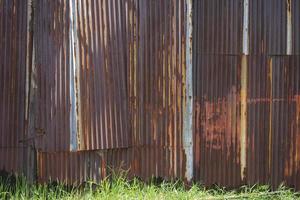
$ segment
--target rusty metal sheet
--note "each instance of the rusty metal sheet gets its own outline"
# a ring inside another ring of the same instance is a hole
[[[195,152],[195,178],[208,185],[217,184],[229,186],[236,186],[242,184],[241,169],[240,125],[240,120],[241,104],[240,100],[241,68],[241,56],[209,55],[196,54],[198,63],[194,67],[194,126],[195,142],[194,146]]]
[[[272,64],[270,57],[263,55],[255,56],[249,56],[248,75],[248,82],[249,82],[247,90],[247,111],[247,136],[248,140],[247,163],[247,182],[251,184],[259,183],[263,184],[269,182],[269,155],[270,157],[269,149],[270,143],[269,138],[270,134],[271,106],[271,87],[272,89],[271,75],[270,74],[272,70],[271,66]]]
[[[241,61],[239,57],[207,55],[198,55],[199,62],[194,69],[196,78],[194,84],[195,104],[194,108],[195,130],[195,178],[209,185],[217,183],[221,185],[232,186],[237,186],[246,182],[250,184],[260,183],[264,184],[269,183],[275,188],[284,181],[288,186],[299,187],[299,141],[299,105],[300,69],[299,56],[275,56],[271,57],[263,55],[257,56],[247,56],[248,63],[247,78],[248,82],[247,91],[247,141],[246,168],[244,182],[238,172],[241,166],[239,141],[241,133],[239,116],[240,108],[239,78],[241,73],[239,69]],[[232,86],[238,89],[231,90]]]
[[[37,1],[35,2],[33,30],[34,32],[34,51],[35,61],[34,66],[36,71],[37,81],[36,108],[34,125],[35,123],[35,138],[36,148],[47,151],[62,150],[70,150],[70,77],[69,48],[70,50],[69,33],[70,22],[69,15],[70,12],[69,5],[66,1],[50,1]]]
[[[76,152],[38,152],[38,180],[41,182],[46,182],[50,180],[64,182],[70,184],[79,184],[87,180],[99,181],[108,176],[111,175],[111,171],[126,170],[129,178],[136,176],[141,178],[144,180],[148,180],[152,177],[161,177],[167,180],[171,180],[175,178],[184,178],[185,174],[184,167],[178,167],[180,166],[184,166],[184,160],[182,159],[184,154],[183,150],[179,148],[168,148],[160,147],[156,148],[152,147],[136,147],[132,148],[109,149],[105,150],[84,151]],[[174,157],[181,158],[181,163],[174,162]]]
[[[70,184],[72,183],[79,184],[85,181],[91,180],[98,181],[102,179],[106,176],[106,168],[104,168],[105,158],[100,154],[90,151],[85,152],[71,152],[49,153],[38,153],[38,180],[41,182],[50,181],[48,180],[56,181],[56,180]]]
[[[249,0],[250,12],[250,25],[249,23],[250,38],[249,42],[250,46],[250,54],[257,54],[280,55],[286,55],[287,49],[287,0],[266,0],[262,1],[258,0]]]
[[[136,31],[130,35],[132,53],[130,57],[136,57],[136,61],[128,67],[129,81],[129,91],[130,105],[133,125],[132,130],[134,134],[135,142],[136,146],[151,146],[182,147],[182,124],[185,87],[185,25],[184,21],[185,17],[184,1],[166,1],[162,2],[158,1],[138,1],[138,8],[136,14],[136,19],[137,27],[132,30]]]
[[[24,136],[25,130],[25,95],[26,77],[25,79],[26,71],[26,22],[27,10],[26,3],[27,1],[6,0],[0,2],[0,89],[1,93],[0,98],[0,147],[10,148],[22,146],[21,142]]]
[[[138,176],[144,179],[154,176],[166,179],[187,178],[187,160],[184,142],[183,125],[188,98],[193,98],[194,179],[208,185],[218,184],[229,187],[258,183],[271,184],[274,188],[284,181],[290,186],[300,189],[300,63],[299,52],[299,1],[291,0],[282,1],[232,0],[227,1],[209,0],[193,0],[193,37],[189,38],[187,26],[187,5],[185,0],[156,1],[140,0],[36,1],[34,12],[33,67],[32,73],[36,73],[37,88],[33,138],[24,137],[27,123],[26,119],[26,70],[26,51],[30,41],[26,41],[27,5],[25,1],[1,0],[0,5],[0,45],[0,84],[0,88],[3,94],[0,98],[0,169],[17,172],[27,167],[29,157],[19,142],[32,139],[38,150],[38,181],[59,180],[68,183],[79,183],[90,179],[98,181],[108,175],[111,168],[129,169],[129,176]],[[187,69],[189,42],[193,47],[193,96],[187,95]],[[28,78],[36,76],[27,74]]]
[[[299,27],[300,21],[300,1],[294,0],[292,0],[291,3],[291,12],[292,30],[292,39],[293,37],[292,46],[293,50],[292,51],[294,55],[300,55],[300,25]]]
[[[277,185],[284,181],[290,185],[298,187],[300,186],[299,171],[300,171],[299,164],[299,139],[300,135],[299,128],[299,105],[300,83],[300,56],[277,56],[271,58],[272,60],[272,110],[271,115],[272,119],[270,127],[271,127],[270,148],[271,153],[270,154],[270,174],[271,182],[275,185]]]
[[[242,49],[243,7],[243,0],[228,0],[224,1],[214,0],[193,0],[194,11],[193,9],[194,17],[194,35],[193,42],[197,43],[197,48],[195,49],[198,53],[209,54],[231,54],[238,55],[242,53]]]
[[[136,8],[132,1],[112,1],[108,0],[102,1],[93,0],[91,1],[76,1],[75,5],[77,18],[76,22],[78,42],[78,46],[75,47],[78,54],[76,59],[79,69],[78,82],[78,89],[80,93],[78,100],[79,107],[78,120],[79,131],[78,136],[78,150],[106,149],[111,148],[119,148],[131,146],[132,138],[128,128],[130,122],[128,112],[126,77],[126,70],[128,67],[127,56],[128,50],[127,31],[132,22],[129,19],[129,13],[133,13]]]

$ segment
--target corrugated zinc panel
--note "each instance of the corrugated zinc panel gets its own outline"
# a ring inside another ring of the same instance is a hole
[[[270,57],[263,55],[257,55],[255,56],[249,56],[248,72],[247,105],[247,137],[248,139],[247,144],[248,148],[247,155],[247,181],[252,184],[259,183],[263,184],[269,182],[269,162],[270,156],[269,151],[270,143],[269,139],[271,132],[270,124],[271,118],[271,100],[272,96],[271,91],[272,86],[271,75],[271,67],[272,63]]]
[[[193,54],[198,57],[194,66],[194,127],[195,141],[194,145],[195,153],[195,178],[208,185],[217,184],[229,186],[236,186],[242,184],[240,153],[240,114],[241,110],[240,106],[241,56],[211,55]]]
[[[194,32],[193,43],[197,43],[197,47],[193,50],[197,52],[203,54],[227,54],[240,55],[242,52],[242,39],[243,17],[243,0],[228,0],[224,1],[216,0],[193,0],[193,16],[194,20],[193,24],[194,28]]]
[[[68,1],[54,1],[48,0],[46,1],[35,1],[34,18],[33,26],[34,34],[34,51],[35,61],[34,65],[36,69],[37,77],[37,86],[35,118],[35,134],[36,148],[46,151],[64,150],[66,151],[70,149],[70,77],[69,49],[70,49],[69,31],[70,23],[70,9]]]
[[[26,40],[27,6],[27,1],[9,0],[0,1],[0,89],[1,93],[0,98],[0,148],[4,147],[9,148],[20,147],[24,136],[26,123],[25,122],[25,104],[26,68]]]
[[[293,51],[292,51],[294,55],[300,55],[300,25],[299,27],[300,21],[300,1],[298,0],[292,0],[291,3],[291,13],[292,29],[293,33],[292,38],[293,42],[292,40]]]
[[[87,1],[76,1],[75,5],[76,13],[76,29],[78,40],[78,46],[76,46],[76,64],[79,67],[78,88],[76,88],[80,94],[78,97],[79,112],[78,121],[79,130],[78,135],[78,150],[84,150],[103,149],[127,147],[131,145],[132,137],[128,129],[130,121],[128,117],[128,111],[126,78],[126,69],[128,68],[127,55],[128,46],[127,35],[128,26],[132,23],[128,18],[129,14],[134,11],[133,2],[129,1],[112,0],[97,1],[99,0],[91,0]]]
[[[277,56],[272,58],[272,97],[271,126],[270,124],[272,134],[270,139],[271,143],[270,148],[270,176],[272,184],[276,186],[277,185],[284,181],[293,186],[300,187],[299,170],[300,172],[300,162],[299,155],[300,147],[299,143],[300,131],[299,105],[300,83],[300,56]]]
[[[156,165],[164,164],[160,160],[169,158],[171,163],[169,170],[177,177],[183,177],[184,175],[182,171],[185,170],[185,159],[184,154],[180,153],[183,148],[183,117],[185,101],[185,85],[186,71],[185,67],[186,43],[185,39],[186,23],[186,2],[182,0],[162,1],[152,1],[143,0],[139,1],[133,1],[134,12],[128,16],[130,20],[133,20],[133,24],[128,31],[129,49],[128,58],[129,66],[127,74],[128,78],[128,90],[131,121],[131,130],[134,137],[134,146],[138,148],[145,149],[145,154],[140,154],[145,160],[140,161],[140,166],[146,166],[147,158],[150,154],[154,159],[150,159],[154,162],[149,164],[149,168],[154,170]],[[143,167],[140,173],[149,175],[153,174],[153,170],[143,172]],[[161,174],[164,178],[169,172],[167,170]],[[169,148],[173,149],[167,158]],[[154,152],[158,153],[154,158]],[[166,167],[161,165],[162,168]]]
[[[166,1],[149,1],[144,0],[137,1],[135,14],[136,26],[132,28],[133,32],[129,36],[131,41],[130,46],[132,62],[129,67],[128,72],[130,105],[132,114],[132,128],[135,138],[135,144],[138,146],[154,146],[177,147],[182,146],[182,121],[185,86],[184,87],[185,77],[185,6],[184,1],[180,0]]]
[[[250,35],[249,46],[250,44],[250,54],[257,55],[257,54],[278,55],[285,55],[287,51],[287,0],[251,0],[249,1],[250,17],[249,29]]]
[[[16,173],[20,175],[22,173],[24,165],[24,158],[23,160],[24,152],[24,148],[20,147],[21,148],[15,147],[9,148],[3,147],[1,148],[0,149],[0,171],[4,170],[3,171],[11,173]]]
[[[79,184],[87,180],[99,181],[110,175],[111,175],[112,169],[116,174],[120,169],[124,173],[125,170],[129,178],[136,176],[141,178],[144,180],[148,180],[152,177],[160,177],[169,180],[177,178],[184,178],[184,168],[178,166],[184,166],[184,162],[179,165],[175,165],[173,161],[174,156],[182,157],[183,153],[182,149],[176,148],[168,148],[160,147],[156,148],[146,147],[137,147],[135,148],[126,148],[90,151],[70,152],[42,152],[38,153],[38,180],[41,182],[45,182],[51,180],[64,182],[70,184]]]

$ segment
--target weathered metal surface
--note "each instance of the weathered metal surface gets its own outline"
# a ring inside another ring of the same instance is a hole
[[[105,0],[103,1],[76,1],[76,12],[77,18],[76,22],[77,32],[76,61],[79,68],[78,83],[76,90],[80,90],[80,96],[78,96],[79,111],[78,122],[80,129],[78,133],[78,150],[86,150],[116,148],[127,147],[131,145],[132,137],[128,129],[128,125],[130,122],[128,118],[128,108],[126,86],[127,53],[128,45],[126,34],[127,26],[131,23],[128,18],[129,12],[133,12],[134,7],[129,5],[130,1],[115,1]]]
[[[208,185],[216,183],[223,185],[230,186],[240,185],[242,180],[241,173],[241,113],[241,56],[213,55],[209,55],[195,54],[196,60],[194,66],[194,111],[195,141],[194,145],[195,153],[195,178]]]
[[[270,176],[271,182],[277,185],[284,181],[291,185],[300,186],[299,171],[300,173],[299,162],[300,164],[299,155],[299,149],[300,151],[299,140],[300,135],[299,128],[299,105],[300,83],[300,56],[277,56],[275,57],[271,57],[272,61],[272,99],[271,132],[272,134],[271,141],[271,157]]]
[[[71,105],[70,88],[71,66],[69,57],[70,45],[69,31],[70,27],[70,9],[69,4],[65,1],[35,1],[33,29],[33,38],[35,53],[35,61],[34,65],[36,70],[37,78],[36,82],[37,86],[35,121],[33,122],[35,127],[34,141],[38,150],[48,151],[63,150],[68,151],[70,148],[70,115]]]
[[[247,181],[253,184],[258,182],[260,183],[264,183],[268,182],[269,176],[268,172],[269,170],[269,165],[272,165],[271,160],[269,160],[269,155],[271,152],[269,150],[271,144],[269,139],[272,135],[270,125],[271,127],[270,119],[271,119],[270,115],[272,115],[272,109],[270,105],[272,83],[270,74],[272,70],[272,65],[271,61],[268,56],[262,55],[258,56],[248,56],[248,70],[247,107],[248,112],[247,113]]]
[[[8,0],[0,1],[0,95],[0,148],[8,148],[21,147],[22,145],[21,140],[23,139],[25,130],[25,90],[26,50],[26,11],[27,13],[26,1]]]
[[[187,11],[186,12],[186,64],[186,80],[185,84],[186,88],[185,93],[185,103],[183,111],[183,148],[185,153],[186,161],[186,170],[185,168],[186,173],[185,178],[186,176],[187,181],[191,181],[193,177],[193,84],[192,51],[192,0],[187,0],[186,7]]]
[[[56,180],[68,183],[69,184],[79,184],[87,180],[99,181],[108,176],[111,175],[111,171],[126,170],[128,177],[138,176],[144,180],[148,180],[152,177],[160,177],[169,180],[179,177],[183,178],[185,175],[185,169],[175,165],[173,161],[174,157],[182,157],[184,154],[183,150],[179,148],[169,148],[159,147],[155,148],[147,147],[135,147],[133,148],[126,148],[102,150],[71,152],[59,152],[55,153],[41,152],[38,155],[38,175],[39,181],[44,182],[51,180],[56,181]],[[184,163],[178,163],[181,165]]]
[[[0,167],[10,171],[28,170],[28,164],[33,157],[26,154],[32,149],[23,150],[22,145],[38,148],[37,164],[39,181],[56,180],[77,183],[90,179],[97,181],[108,175],[111,167],[129,169],[129,176],[138,176],[146,179],[155,176],[167,179],[180,178],[199,181],[207,185],[217,184],[230,187],[248,183],[270,183],[274,188],[284,181],[289,185],[300,189],[300,78],[299,37],[300,3],[295,0],[230,0],[226,1],[212,0],[167,0],[139,0],[35,1],[33,17],[33,41],[28,31],[28,5],[22,1],[0,1],[0,69],[0,89],[3,94],[0,98]],[[192,28],[189,20],[191,11],[193,19]],[[188,122],[192,115],[192,125]],[[28,130],[26,120],[30,121]],[[189,109],[192,105],[193,114]]]
[[[235,48],[230,48],[234,55],[223,55],[229,53],[219,50],[224,44],[218,40],[218,28],[213,28],[217,25],[222,28],[227,22],[219,18],[227,7],[219,8],[224,2],[204,1],[195,1],[194,20],[194,61],[193,65],[194,73],[194,111],[195,143],[194,148],[195,178],[209,185],[216,183],[221,185],[236,186],[245,183],[269,183],[276,188],[281,182],[285,182],[289,185],[299,188],[300,184],[299,179],[298,137],[299,137],[298,99],[300,83],[300,67],[296,41],[298,37],[294,32],[299,30],[295,22],[299,14],[295,7],[300,5],[294,1],[243,1],[242,15],[243,21],[239,29],[242,34],[235,36],[235,44],[242,44],[241,51],[234,51]],[[208,44],[212,44],[211,48],[218,46],[209,52],[203,44],[203,33],[211,29],[211,35],[215,35],[216,45],[206,36]],[[209,24],[211,19],[218,19],[217,23],[206,30],[202,30],[201,24]],[[200,14],[204,9],[214,3],[209,14]]]
[[[291,9],[292,33],[292,54],[296,55],[300,55],[300,25],[299,27],[300,19],[300,1],[294,0],[292,0],[291,3]]]
[[[194,23],[194,29],[196,29],[198,35],[197,37],[197,41],[193,40],[198,43],[198,48],[194,49],[199,53],[208,54],[241,54],[243,49],[242,50],[243,39],[242,41],[243,27],[243,0],[228,0],[224,1],[214,0],[195,0],[193,1],[195,13],[194,14],[195,18]]]
[[[7,148],[4,147],[0,148],[0,172],[6,171],[5,172],[21,174],[23,170],[23,160],[24,162],[23,156],[24,148],[19,147],[21,148],[14,147],[10,148],[10,147]]]
[[[128,82],[129,111],[131,119],[131,129],[133,136],[133,143],[136,148],[145,149],[145,154],[140,156],[146,161],[141,160],[140,166],[145,166],[149,165],[150,172],[158,166],[160,161],[169,158],[171,163],[167,165],[160,165],[157,170],[161,169],[167,172],[172,172],[178,177],[185,177],[182,173],[182,169],[186,170],[185,157],[181,152],[183,147],[183,116],[185,104],[186,86],[185,81],[187,76],[186,65],[186,1],[179,0],[165,1],[153,1],[141,0],[139,1],[128,1],[130,6],[134,6],[133,12],[127,17],[134,22],[129,28],[127,34],[129,43],[127,60],[128,64],[127,78]],[[157,149],[161,154],[156,155]],[[167,152],[171,149],[169,157]],[[148,155],[152,156],[149,160]]]
[[[259,54],[284,55],[288,52],[287,45],[287,10],[287,0],[266,0],[262,1],[258,0],[249,1],[250,11],[250,23],[249,27],[250,33],[250,54]]]

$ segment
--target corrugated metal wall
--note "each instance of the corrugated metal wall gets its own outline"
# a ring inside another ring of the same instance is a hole
[[[187,19],[186,0],[143,0],[33,1],[33,29],[27,29],[29,13],[26,1],[0,1],[0,59],[1,69],[0,79],[2,94],[0,98],[0,167],[9,171],[20,172],[27,164],[28,154],[23,148],[28,144],[34,145],[37,150],[37,160],[38,180],[43,181],[56,179],[70,183],[78,183],[90,179],[99,181],[110,173],[110,168],[129,169],[129,176],[139,176],[145,179],[155,176],[167,179],[186,178],[186,158],[183,134],[184,115],[186,111],[186,73]],[[275,187],[283,181],[300,189],[300,76],[299,33],[300,3],[296,0],[226,0],[193,0],[193,88],[194,110],[193,117],[194,179],[208,185],[217,184],[230,187],[248,183],[269,183]],[[27,52],[31,42],[33,46],[32,53]],[[33,40],[27,38],[31,30],[33,34]],[[29,61],[28,55],[32,57],[33,66]]]

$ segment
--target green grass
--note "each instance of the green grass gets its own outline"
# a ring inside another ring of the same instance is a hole
[[[24,178],[0,178],[0,199],[70,199],[74,200],[79,199],[213,199],[292,199],[300,199],[299,193],[293,192],[293,190],[281,186],[277,191],[271,191],[269,187],[265,186],[242,187],[237,190],[226,190],[222,188],[207,189],[199,185],[194,185],[188,189],[180,182],[162,182],[158,184],[154,182],[145,183],[136,179],[128,181],[122,176],[116,176],[109,180],[105,180],[98,184],[90,182],[86,183],[84,186],[74,187],[67,186],[60,184],[28,184]]]

